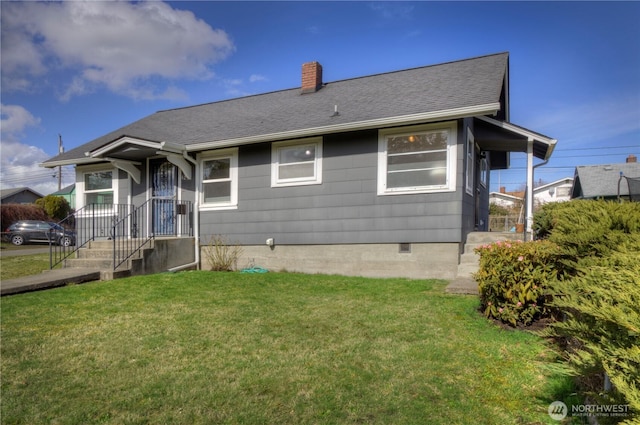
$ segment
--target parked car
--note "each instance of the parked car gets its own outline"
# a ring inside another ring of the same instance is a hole
[[[29,243],[38,243],[40,242],[49,243],[50,239],[52,243],[58,244],[62,246],[70,246],[75,245],[75,232],[65,229],[56,223],[36,220],[21,220],[10,225],[6,230],[6,238],[15,245],[21,245]]]

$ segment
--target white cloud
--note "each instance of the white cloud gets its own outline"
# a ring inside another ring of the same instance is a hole
[[[1,125],[0,148],[0,185],[4,188],[22,187],[27,186],[40,193],[47,194],[57,190],[57,180],[51,176],[57,171],[42,168],[38,165],[51,156],[38,147],[24,144],[20,140],[26,129],[40,126],[40,119],[34,116],[22,106],[0,104]],[[64,181],[69,183],[73,180],[71,175],[73,171],[65,170],[62,177],[68,177]]]
[[[20,2],[3,4],[2,22],[3,80],[7,89],[25,89],[24,75],[32,78],[54,70],[72,70],[72,76],[61,96],[65,99],[93,91],[96,87],[105,86],[113,92],[135,98],[163,98],[185,94],[160,86],[157,80],[152,86],[149,81],[159,77],[161,81],[180,79],[206,80],[213,77],[212,65],[228,56],[235,48],[225,31],[214,29],[189,11],[177,10],[162,2],[138,2],[71,1],[58,3]]]
[[[10,105],[0,104],[0,117],[1,121],[0,129],[2,132],[2,138],[4,142],[6,136],[6,138],[12,139],[22,133],[27,127],[39,125],[40,119],[33,116],[31,113],[21,106],[17,105]]]
[[[405,3],[385,2],[375,2],[370,4],[370,7],[373,11],[384,19],[395,20],[409,20],[413,18],[414,6]]]
[[[249,82],[251,83],[263,81],[268,81],[268,80],[265,76],[258,74],[252,74],[249,78]]]

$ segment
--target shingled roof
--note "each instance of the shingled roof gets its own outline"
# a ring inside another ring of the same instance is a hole
[[[300,88],[291,89],[188,107],[160,111],[43,162],[43,166],[53,166],[76,163],[85,158],[85,152],[94,151],[124,137],[153,142],[165,142],[192,151],[244,144],[368,128],[376,128],[431,120],[457,118],[464,116],[493,114],[509,107],[504,104],[509,95],[505,91],[508,66],[508,53],[500,53],[465,60],[325,83],[315,93],[301,94]]]
[[[636,178],[640,177],[640,163],[634,162],[626,163],[601,165],[581,166],[576,167],[573,187],[571,197],[574,198],[591,199],[596,198],[613,198],[618,196],[618,183],[621,173],[625,176],[631,178]],[[622,179],[620,186],[620,196],[629,196],[629,187],[626,180]]]

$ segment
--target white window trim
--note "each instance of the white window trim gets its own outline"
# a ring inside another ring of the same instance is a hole
[[[465,187],[466,193],[472,196],[474,195],[474,190],[473,186],[475,170],[475,140],[473,134],[469,128],[467,128],[467,136],[465,146]]]
[[[379,130],[378,165],[378,195],[388,195],[411,194],[453,192],[456,190],[457,139],[457,121],[404,127]],[[400,136],[414,134],[420,132],[436,131],[437,130],[445,130],[449,132],[447,144],[446,184],[435,186],[424,186],[406,187],[389,189],[386,187],[387,173],[387,147],[386,138],[391,135]]]
[[[119,184],[117,183],[119,178],[118,169],[109,164],[109,165],[88,166],[84,167],[77,167],[76,172],[76,210],[80,210],[86,206],[85,175],[97,172],[108,171],[112,171],[112,187],[114,203],[116,203],[119,198],[118,188]],[[107,215],[111,214],[113,210],[111,211],[104,209],[102,214]],[[83,216],[82,212],[79,216]]]
[[[198,166],[198,179],[197,183],[199,202],[199,211],[206,211],[238,209],[238,148],[231,148],[201,153],[197,156]],[[231,185],[230,202],[208,203],[204,203],[203,176],[203,162],[209,160],[222,159],[225,158],[230,158],[230,165],[229,178]]]
[[[271,187],[282,187],[308,185],[316,185],[322,183],[322,147],[323,141],[322,137],[299,139],[281,142],[272,143],[271,179]],[[279,157],[278,152],[280,148],[290,147],[300,145],[315,145],[314,176],[310,177],[306,177],[289,179],[279,179]]]

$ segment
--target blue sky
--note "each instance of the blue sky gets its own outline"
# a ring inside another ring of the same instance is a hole
[[[333,81],[507,51],[510,55],[511,122],[559,140],[551,162],[537,170],[536,178],[548,182],[573,175],[575,165],[623,163],[629,154],[640,154],[640,2],[184,2],[4,2],[0,3],[2,17],[0,182],[3,188],[28,186],[45,195],[58,189],[54,171],[37,166],[58,152],[58,133],[68,150],[159,110],[299,87],[301,63],[315,60],[323,64],[323,80]],[[500,184],[514,191],[525,183],[524,157],[513,155],[512,170],[491,173],[492,191]],[[63,187],[74,182],[73,168],[63,168]]]

